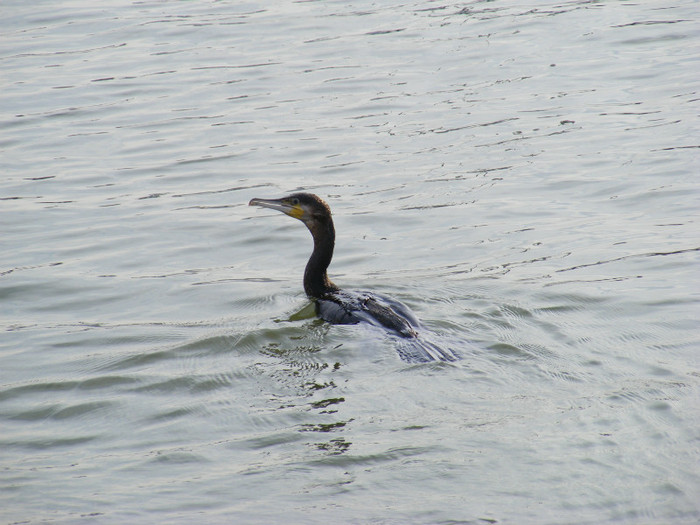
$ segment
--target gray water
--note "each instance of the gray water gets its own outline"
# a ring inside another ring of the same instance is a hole
[[[700,290],[698,272],[700,32],[696,0],[621,1],[308,2],[28,2],[12,0],[0,4],[0,222],[0,520],[4,523],[490,523],[504,524],[695,523],[700,522]],[[278,197],[295,190],[315,192],[332,205],[338,238],[330,276],[340,286],[386,294],[408,304],[425,325],[423,337],[462,351],[460,362],[415,364],[400,360],[395,337],[370,326],[330,326],[316,319],[300,283],[312,241],[302,224],[276,212],[246,206],[251,197]]]

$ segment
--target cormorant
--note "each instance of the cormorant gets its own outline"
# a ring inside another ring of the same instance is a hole
[[[315,300],[317,315],[327,322],[335,324],[356,324],[363,321],[386,328],[405,338],[418,341],[418,321],[408,308],[397,301],[368,292],[350,292],[342,290],[328,279],[327,270],[332,258],[335,242],[335,231],[330,208],[323,200],[316,195],[308,193],[296,193],[279,199],[251,199],[249,204],[277,210],[303,222],[312,234],[314,247],[305,269],[304,278],[304,288],[308,297]],[[457,357],[452,351],[446,352],[431,343],[422,342],[415,344],[416,348],[405,349],[400,353],[410,361],[453,360]]]

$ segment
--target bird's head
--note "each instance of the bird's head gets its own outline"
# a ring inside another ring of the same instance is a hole
[[[250,201],[248,205],[254,205],[272,209],[282,212],[305,223],[311,230],[311,225],[326,222],[331,218],[331,212],[329,206],[320,198],[314,194],[306,193],[297,193],[278,199],[265,199],[255,198]]]

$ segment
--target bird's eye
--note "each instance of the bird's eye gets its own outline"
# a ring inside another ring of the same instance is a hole
[[[293,198],[292,200],[292,204],[295,206],[299,205],[300,202],[298,198]]]

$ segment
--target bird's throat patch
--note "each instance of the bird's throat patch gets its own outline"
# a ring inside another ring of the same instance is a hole
[[[301,220],[304,214],[304,210],[298,205],[292,207],[292,209],[287,213],[292,217]]]

